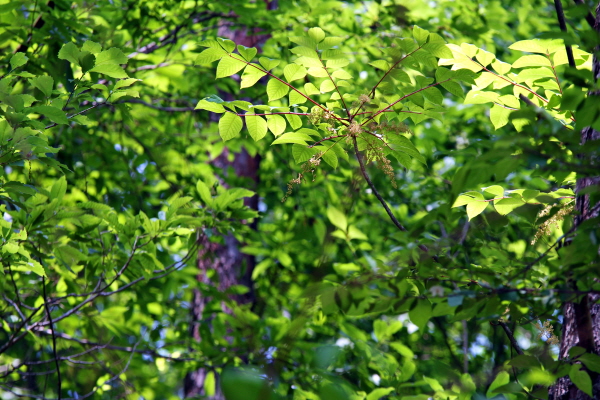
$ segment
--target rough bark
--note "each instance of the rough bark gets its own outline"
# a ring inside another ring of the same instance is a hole
[[[218,276],[219,290],[224,291],[232,285],[246,285],[251,290],[245,295],[236,297],[236,301],[243,304],[253,302],[254,295],[251,277],[255,264],[254,256],[245,255],[240,252],[241,244],[231,235],[226,235],[224,239],[224,244],[213,243],[203,236],[198,257],[198,265],[200,272],[197,278],[199,282],[211,284],[207,277],[207,273],[209,269],[215,270]],[[236,153],[232,162],[227,161],[229,152],[226,148],[224,152],[213,164],[224,172],[232,166],[237,176],[249,178],[254,181],[255,187],[258,186],[260,156],[251,156],[244,148],[240,153]],[[232,30],[233,23],[224,19],[220,24],[218,36],[230,39],[236,43],[249,47],[260,47],[266,40],[268,35],[255,35],[256,31],[246,28]],[[202,340],[200,333],[200,324],[203,319],[204,307],[210,299],[205,297],[197,288],[193,294],[193,298],[191,307],[192,321],[190,334],[194,340],[198,341]],[[204,381],[208,370],[201,368],[187,374],[184,381],[184,394],[185,398],[204,395]],[[245,205],[258,211],[258,195],[245,200]],[[225,399],[218,384],[216,392],[210,399],[217,400]],[[256,229],[256,221],[252,227]],[[225,313],[229,311],[224,308]]]
[[[561,360],[568,359],[568,351],[574,346],[584,347],[590,353],[600,354],[600,303],[599,305],[600,295],[589,294],[574,302],[566,303],[563,310],[563,328],[559,356]],[[597,204],[591,204],[590,194],[581,193],[587,188],[595,186],[600,188],[600,176],[580,177],[576,184],[576,214],[574,222],[576,228],[588,219],[598,217],[600,209]],[[575,386],[568,376],[559,379],[556,385],[550,390],[550,398],[554,400],[586,400],[591,398]],[[588,127],[581,131],[581,145],[597,140],[600,147],[600,132]],[[588,370],[592,380],[594,398],[600,398],[600,375]],[[596,81],[600,80],[600,59],[596,51],[593,62],[593,74]],[[600,154],[596,153],[587,156],[585,162],[591,165],[596,165],[600,168]],[[600,33],[600,4],[597,5],[594,29]],[[600,97],[600,92],[590,92],[591,96]]]

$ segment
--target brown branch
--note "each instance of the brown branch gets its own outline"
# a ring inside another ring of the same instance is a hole
[[[60,368],[58,354],[57,356],[56,337],[54,327],[51,315],[50,307],[48,301],[46,291],[46,285],[45,278],[46,277],[42,276],[42,284],[44,304],[46,309],[47,317],[49,322],[52,339],[52,349],[56,367],[57,373],[57,388],[58,400],[61,400],[62,396],[62,380]]]
[[[492,325],[499,325],[502,327],[506,334],[511,344],[515,350],[519,355],[523,355],[524,353],[523,351],[516,340],[513,333],[505,322],[501,321],[496,322],[498,323],[492,323]]]
[[[554,3],[559,24],[561,31],[566,33],[567,31],[566,23],[563,9],[562,5],[561,0],[554,0]],[[565,43],[565,47],[567,55],[569,66],[576,68],[576,66],[573,54],[572,47]]]
[[[375,195],[384,208],[389,217],[396,227],[403,232],[407,232],[407,230],[396,218],[383,198],[379,193],[368,175],[366,171],[365,165],[362,159],[359,151],[357,142],[356,137],[352,136],[355,154],[355,155],[359,163],[361,172],[364,178],[367,182],[372,191]],[[428,254],[429,250],[424,244],[418,244],[418,247],[424,252]],[[437,262],[439,260],[435,255],[431,257]]]

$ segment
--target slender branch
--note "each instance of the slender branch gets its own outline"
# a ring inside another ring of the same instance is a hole
[[[383,109],[378,111],[374,114],[365,120],[361,125],[363,126],[371,120],[372,120],[380,114],[384,112],[386,112],[392,107],[401,101],[415,94],[428,89],[432,87],[434,87],[450,80],[452,79],[445,79],[447,80],[440,81],[426,86],[422,88],[403,96],[399,99],[395,101]]]
[[[242,114],[236,114],[236,115],[241,117],[252,116],[260,116],[279,115],[286,115],[284,114],[291,115],[307,116],[312,114],[308,113],[304,113],[288,112],[274,112],[274,113],[254,114],[250,113]]]
[[[308,148],[312,148],[317,145],[325,141],[326,141],[338,138],[342,138],[348,136],[345,134],[343,135],[331,136],[321,139],[318,141],[308,146]]]
[[[61,400],[62,396],[62,380],[59,360],[56,347],[56,337],[52,319],[51,314],[50,308],[47,297],[46,290],[46,285],[45,278],[44,275],[42,281],[43,297],[50,328],[52,339],[52,347],[57,373],[57,388],[58,400]]]
[[[323,68],[327,74],[328,77],[334,86],[341,100],[345,110],[349,120],[350,118],[351,120],[350,111],[340,91],[338,86],[327,69],[323,64],[322,60],[320,60],[322,65],[323,65]]]
[[[522,349],[520,347],[513,334],[513,333],[505,322],[501,321],[493,322],[492,320],[491,324],[494,325],[499,325],[502,327],[506,334],[512,346],[519,355],[523,355],[524,353]]]
[[[561,31],[566,33],[567,31],[565,17],[562,5],[561,0],[554,0],[554,3],[559,24]],[[576,66],[573,54],[572,47],[565,43],[565,47],[567,55],[569,66],[575,68]]]
[[[398,229],[402,231],[407,232],[407,230],[396,218],[383,198],[379,193],[368,175],[366,171],[365,165],[362,159],[359,151],[357,142],[356,137],[352,136],[355,154],[355,155],[359,163],[361,172],[364,178],[367,182],[372,191],[375,195],[384,208],[391,220]],[[424,252],[428,254],[429,250],[424,244],[418,244],[418,247]],[[433,256],[434,261],[438,261],[437,256]]]
[[[593,15],[589,12],[588,12],[585,17],[586,21],[587,21],[591,28],[595,29],[595,19]],[[585,2],[582,0],[574,0],[574,1],[576,4],[585,6]]]
[[[383,81],[393,69],[397,67],[398,63],[399,64],[414,53],[422,48],[422,46],[419,46],[418,48],[407,54],[400,59],[387,71],[384,74],[374,87],[372,89],[370,93],[369,92],[369,97],[374,98],[374,95],[377,88]]]

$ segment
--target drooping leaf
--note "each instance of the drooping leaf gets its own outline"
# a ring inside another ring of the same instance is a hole
[[[219,121],[219,133],[222,139],[225,141],[238,137],[243,125],[241,118],[235,114],[230,112],[226,112]]]

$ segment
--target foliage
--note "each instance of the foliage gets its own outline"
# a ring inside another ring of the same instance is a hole
[[[0,397],[25,396],[44,398],[178,398],[186,373],[203,368],[205,397],[223,392],[226,398],[363,399],[544,398],[557,378],[565,375],[590,396],[593,372],[600,373],[600,356],[573,346],[567,359],[556,359],[562,304],[600,289],[593,275],[598,266],[597,219],[580,226],[574,236],[572,203],[575,179],[598,173],[586,158],[598,148],[578,145],[580,128],[598,125],[598,104],[589,93],[593,80],[589,70],[594,41],[582,6],[565,6],[572,29],[569,34],[554,32],[555,14],[544,2],[447,1],[377,2],[280,2],[278,10],[268,10],[264,2],[149,1],[144,2],[10,1],[0,5],[3,70],[0,82],[1,263]],[[212,247],[238,248],[257,263],[239,265],[239,275],[251,275],[252,286],[227,285]],[[255,180],[239,174],[232,165],[247,157],[261,159]],[[194,288],[207,300],[199,321],[192,320]],[[566,65],[565,44],[574,46],[575,67]],[[248,46],[218,37],[236,31]],[[199,269],[204,256],[214,261],[212,269]],[[258,211],[248,206],[253,195],[258,196]],[[566,237],[572,245],[557,246]],[[497,212],[485,212],[491,202]],[[194,328],[203,340],[193,340]]]

